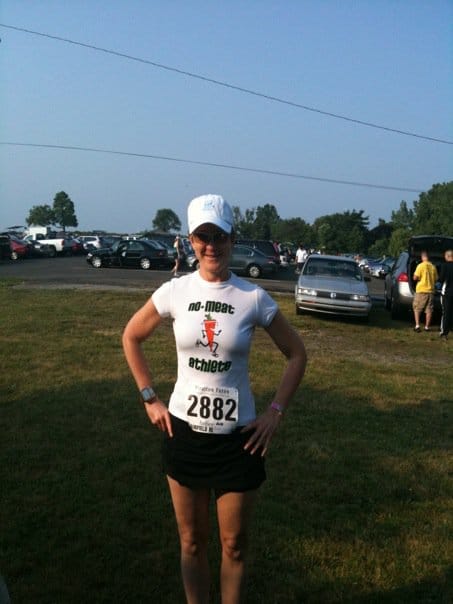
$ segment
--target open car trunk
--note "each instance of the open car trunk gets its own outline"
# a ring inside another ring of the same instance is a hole
[[[415,291],[415,283],[413,279],[414,272],[421,259],[421,252],[426,250],[430,261],[436,266],[438,273],[444,260],[445,251],[449,249],[453,249],[453,237],[426,235],[412,237],[409,241],[408,252],[409,250],[409,280],[412,291]]]

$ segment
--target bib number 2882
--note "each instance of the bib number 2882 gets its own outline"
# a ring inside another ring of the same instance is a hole
[[[238,420],[238,410],[237,389],[224,389],[226,392],[206,392],[206,391],[189,394],[187,398],[188,402],[187,415],[188,421],[193,430],[202,432],[215,433],[229,433],[235,428]]]

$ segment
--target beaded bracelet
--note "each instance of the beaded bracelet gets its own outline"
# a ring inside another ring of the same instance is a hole
[[[281,405],[275,401],[273,401],[270,405],[271,408],[277,411],[281,414],[283,414],[285,410],[285,406]]]

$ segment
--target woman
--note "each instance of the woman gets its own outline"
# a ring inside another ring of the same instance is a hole
[[[199,263],[199,271],[162,285],[128,323],[123,336],[125,355],[144,402],[149,421],[164,433],[163,462],[170,490],[180,537],[182,577],[188,604],[208,603],[209,589],[209,572],[207,556],[210,494],[215,494],[222,553],[221,572],[222,604],[233,604],[240,601],[244,583],[247,530],[258,488],[265,478],[264,457],[286,409],[302,378],[306,362],[305,348],[300,338],[287,322],[270,296],[261,288],[237,277],[228,269],[234,238],[232,210],[220,195],[204,195],[191,201],[188,210],[190,240]],[[250,342],[255,326],[263,326],[288,361],[272,403],[257,418],[247,370]],[[164,317],[172,317],[177,349],[178,377],[168,407],[153,389],[159,379],[151,374],[140,344],[153,333]]]
[[[184,248],[182,240],[180,236],[181,235],[177,235],[174,242],[173,246],[176,252],[175,264],[171,271],[175,277],[179,276],[178,270],[179,270],[184,260]]]

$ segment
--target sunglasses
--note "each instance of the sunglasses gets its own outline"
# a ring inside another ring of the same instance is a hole
[[[195,232],[193,234],[194,239],[200,243],[209,244],[222,244],[226,243],[229,239],[230,235],[222,231],[211,233],[201,231]]]

